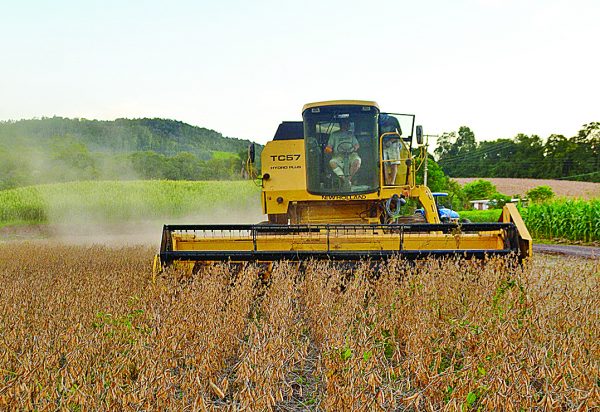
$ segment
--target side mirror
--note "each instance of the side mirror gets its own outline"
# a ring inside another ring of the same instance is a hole
[[[422,145],[423,143],[423,129],[421,125],[417,125],[416,128],[416,137],[418,145]]]
[[[254,163],[255,161],[255,147],[254,143],[251,143],[248,148],[248,157],[251,163]]]

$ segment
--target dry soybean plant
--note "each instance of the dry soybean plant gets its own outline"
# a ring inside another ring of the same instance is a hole
[[[204,268],[192,276],[168,270],[153,283],[150,274],[151,249],[139,248],[74,247],[41,242],[0,244],[0,410],[321,410],[591,410],[600,408],[600,266],[597,260],[537,255],[527,267],[514,266],[502,259],[471,261],[456,259],[411,263],[394,259],[376,266],[366,261],[352,267],[328,262],[277,263],[267,275],[261,266],[220,264]]]

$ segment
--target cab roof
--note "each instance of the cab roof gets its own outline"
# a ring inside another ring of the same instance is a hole
[[[302,112],[306,111],[305,110],[317,107],[330,106],[346,105],[359,106],[371,106],[376,108],[379,110],[378,104],[374,101],[354,100],[333,100],[329,101],[322,101],[318,102],[308,103],[303,106]]]

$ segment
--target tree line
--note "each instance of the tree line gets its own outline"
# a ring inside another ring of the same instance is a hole
[[[437,139],[437,146],[434,152],[440,166],[447,175],[453,177],[494,177],[564,179],[600,182],[600,122],[593,122],[583,126],[577,135],[568,138],[562,135],[553,134],[544,141],[537,135],[519,134],[512,139],[499,139],[492,141],[476,142],[474,133],[468,126],[461,126],[457,132],[444,133]]]
[[[121,180],[154,179],[179,180],[234,180],[243,178],[243,163],[240,156],[244,156],[246,152],[204,160],[187,151],[170,156],[150,151],[117,154],[92,152],[84,145],[67,138],[55,139],[47,150],[42,151],[30,148],[8,151],[0,149],[0,190],[30,185],[63,182],[91,180]]]

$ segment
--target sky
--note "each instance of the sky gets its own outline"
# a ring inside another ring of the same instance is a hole
[[[1,0],[0,5],[0,120],[61,116],[94,119],[154,117],[169,118],[220,131],[223,135],[267,143],[282,120],[300,120],[303,104],[320,100],[360,99],[377,101],[382,111],[415,114],[426,134],[436,135],[469,125],[478,140],[512,138],[519,133],[536,134],[545,139],[552,133],[573,136],[586,123],[600,120],[600,23],[600,0],[532,0],[312,1],[184,1]]]

